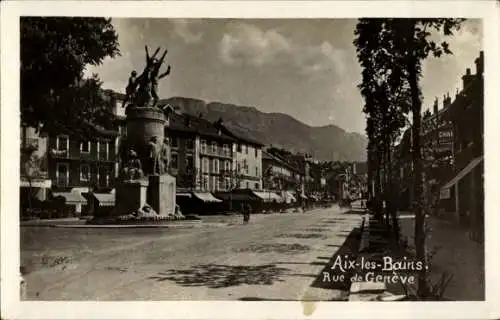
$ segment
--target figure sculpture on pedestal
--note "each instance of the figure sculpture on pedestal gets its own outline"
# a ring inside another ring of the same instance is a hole
[[[160,161],[161,163],[161,146],[159,145],[157,137],[155,136],[156,137],[152,137],[148,144],[149,168],[149,172],[152,174],[162,174],[160,166],[161,166]]]
[[[143,71],[139,77],[135,78],[136,74],[131,76],[127,88],[127,95],[125,99],[124,104],[129,101],[130,101],[132,105],[140,107],[155,107],[159,99],[158,90],[158,81],[170,74],[171,66],[168,64],[166,72],[160,74],[160,69],[164,62],[164,60],[168,50],[165,50],[159,61],[156,57],[160,49],[159,47],[150,57],[148,47],[145,47],[146,53],[146,65]]]
[[[168,173],[169,169],[170,152],[169,143],[169,139],[165,137],[161,148],[161,157],[160,161],[161,165],[161,174]]]
[[[135,70],[133,70],[130,77],[129,78],[128,84],[126,88],[126,96],[123,102],[122,107],[125,107],[126,103],[130,101],[134,101],[135,99],[138,84],[137,73]]]
[[[141,161],[139,160],[135,151],[131,149],[129,149],[127,154],[127,158],[124,166],[122,170],[121,176],[122,180],[134,180],[142,178],[144,175],[142,168]]]

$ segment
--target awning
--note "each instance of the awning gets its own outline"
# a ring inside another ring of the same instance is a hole
[[[441,188],[441,190],[449,189],[453,186],[471,171],[478,165],[483,161],[483,156],[481,156],[474,159],[463,169],[452,179]]]
[[[176,197],[186,197],[191,198],[192,196],[192,194],[190,193],[183,192],[179,193],[176,193]]]
[[[203,193],[193,192],[193,195],[200,200],[211,203],[222,202],[222,200],[216,198],[210,193]]]
[[[110,193],[93,193],[94,197],[98,200],[100,205],[111,206],[113,206],[115,203],[115,195]]]
[[[265,202],[283,202],[283,198],[273,192],[264,192],[252,191],[252,193]]]
[[[296,202],[297,200],[293,194],[289,191],[284,191],[283,194],[284,201],[287,203]]]
[[[51,185],[52,181],[48,179],[46,180],[35,180],[31,181],[31,187],[36,188],[51,188],[52,184]],[[30,183],[26,180],[22,179],[21,178],[20,187],[25,187],[29,188],[30,187]]]
[[[248,194],[228,193],[217,193],[214,195],[219,198],[224,200],[225,201],[254,201],[259,199],[261,198],[256,198],[256,196]]]
[[[310,199],[316,201],[320,200],[319,199],[316,195],[311,194],[307,197]]]
[[[52,194],[54,198],[63,197],[61,198],[65,199],[66,204],[83,204],[87,202],[87,201],[80,193],[72,192],[60,192],[58,193],[54,193]]]

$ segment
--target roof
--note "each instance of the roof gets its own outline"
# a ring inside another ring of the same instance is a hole
[[[219,131],[213,123],[206,119],[200,117],[196,117],[188,114],[182,114],[172,113],[169,120],[169,125],[167,126],[167,130],[188,133],[197,134],[203,136],[224,140],[235,141],[232,137]]]
[[[262,153],[262,160],[271,160],[277,162],[282,165],[293,171],[300,172],[300,169],[292,164],[291,164],[283,159],[272,154],[268,152],[263,150]]]
[[[234,138],[234,139],[242,141],[253,145],[262,147],[264,144],[260,142],[249,137],[247,132],[244,132],[244,130],[239,128],[234,127],[234,126],[229,129],[227,126],[222,123],[222,120],[217,121],[214,126],[221,128],[221,129],[224,133],[225,134]]]

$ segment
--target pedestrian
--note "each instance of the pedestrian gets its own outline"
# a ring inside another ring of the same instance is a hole
[[[250,204],[249,204],[245,202],[242,206],[243,212],[243,218],[244,224],[247,224],[249,222],[250,216],[251,208]]]

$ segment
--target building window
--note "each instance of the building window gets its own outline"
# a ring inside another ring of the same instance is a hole
[[[230,156],[230,151],[229,146],[228,144],[224,144],[223,147],[223,154],[226,156]]]
[[[212,190],[216,191],[219,190],[219,179],[216,177],[212,177],[212,186],[213,186]]]
[[[194,149],[194,140],[191,138],[187,138],[185,141],[186,148],[187,150],[191,150]]]
[[[56,147],[58,151],[68,151],[69,149],[69,140],[68,136],[64,136],[58,136],[56,140]]]
[[[69,183],[69,165],[66,163],[57,163],[56,166],[56,175],[57,185],[62,186],[67,186]]]
[[[209,179],[208,175],[204,174],[202,178],[202,189],[204,190],[208,190],[209,188],[209,182],[208,178]]]
[[[194,169],[194,161],[192,156],[187,156],[186,159],[186,171],[190,171]]]
[[[100,141],[102,142],[98,142],[98,155],[99,159],[108,159],[108,151],[109,147],[108,146],[108,142],[104,141]]]
[[[255,176],[258,177],[259,175],[259,169],[257,165],[255,168]]]
[[[202,161],[202,170],[204,173],[208,173],[209,171],[209,162],[208,158],[203,158]]]
[[[231,170],[231,165],[230,161],[227,161],[227,159],[224,163],[224,171],[226,172],[230,172]]]
[[[90,141],[81,141],[80,144],[80,151],[83,153],[90,153]]]
[[[237,172],[238,174],[241,173],[241,164],[239,161],[237,164]]]
[[[170,139],[171,147],[174,148],[178,148],[179,144],[179,138],[177,137],[171,137]]]
[[[207,151],[207,141],[205,140],[201,140],[201,152],[206,153]]]
[[[111,159],[111,150],[115,149],[113,148],[113,144],[114,144],[112,141],[108,141],[106,144],[106,155],[107,153],[106,159],[109,160]]]
[[[242,153],[244,153],[248,154],[248,150],[246,145],[242,145]]]
[[[246,155],[247,153],[247,155],[251,153],[252,146],[251,148],[251,146],[247,146]]]
[[[176,154],[171,154],[171,160],[170,167],[174,169],[177,169],[178,167],[178,155]]]
[[[255,190],[259,190],[260,189],[259,186],[260,188],[259,184],[260,183],[255,183],[254,188],[255,186]]]
[[[244,169],[244,172],[247,176],[249,173],[249,167],[246,159],[244,159],[243,165]]]
[[[217,152],[217,144],[216,142],[212,142],[211,147],[211,152],[214,154],[218,153]]]
[[[249,189],[249,183],[247,180],[246,185],[246,189]]]
[[[87,164],[81,164],[80,167],[80,181],[89,181],[90,179],[90,166]]]
[[[212,173],[214,173],[218,174],[219,172],[219,160],[217,159],[213,159],[212,163],[213,165],[212,169]]]
[[[259,153],[258,150],[259,152],[258,148],[255,148],[255,157],[257,158]]]

